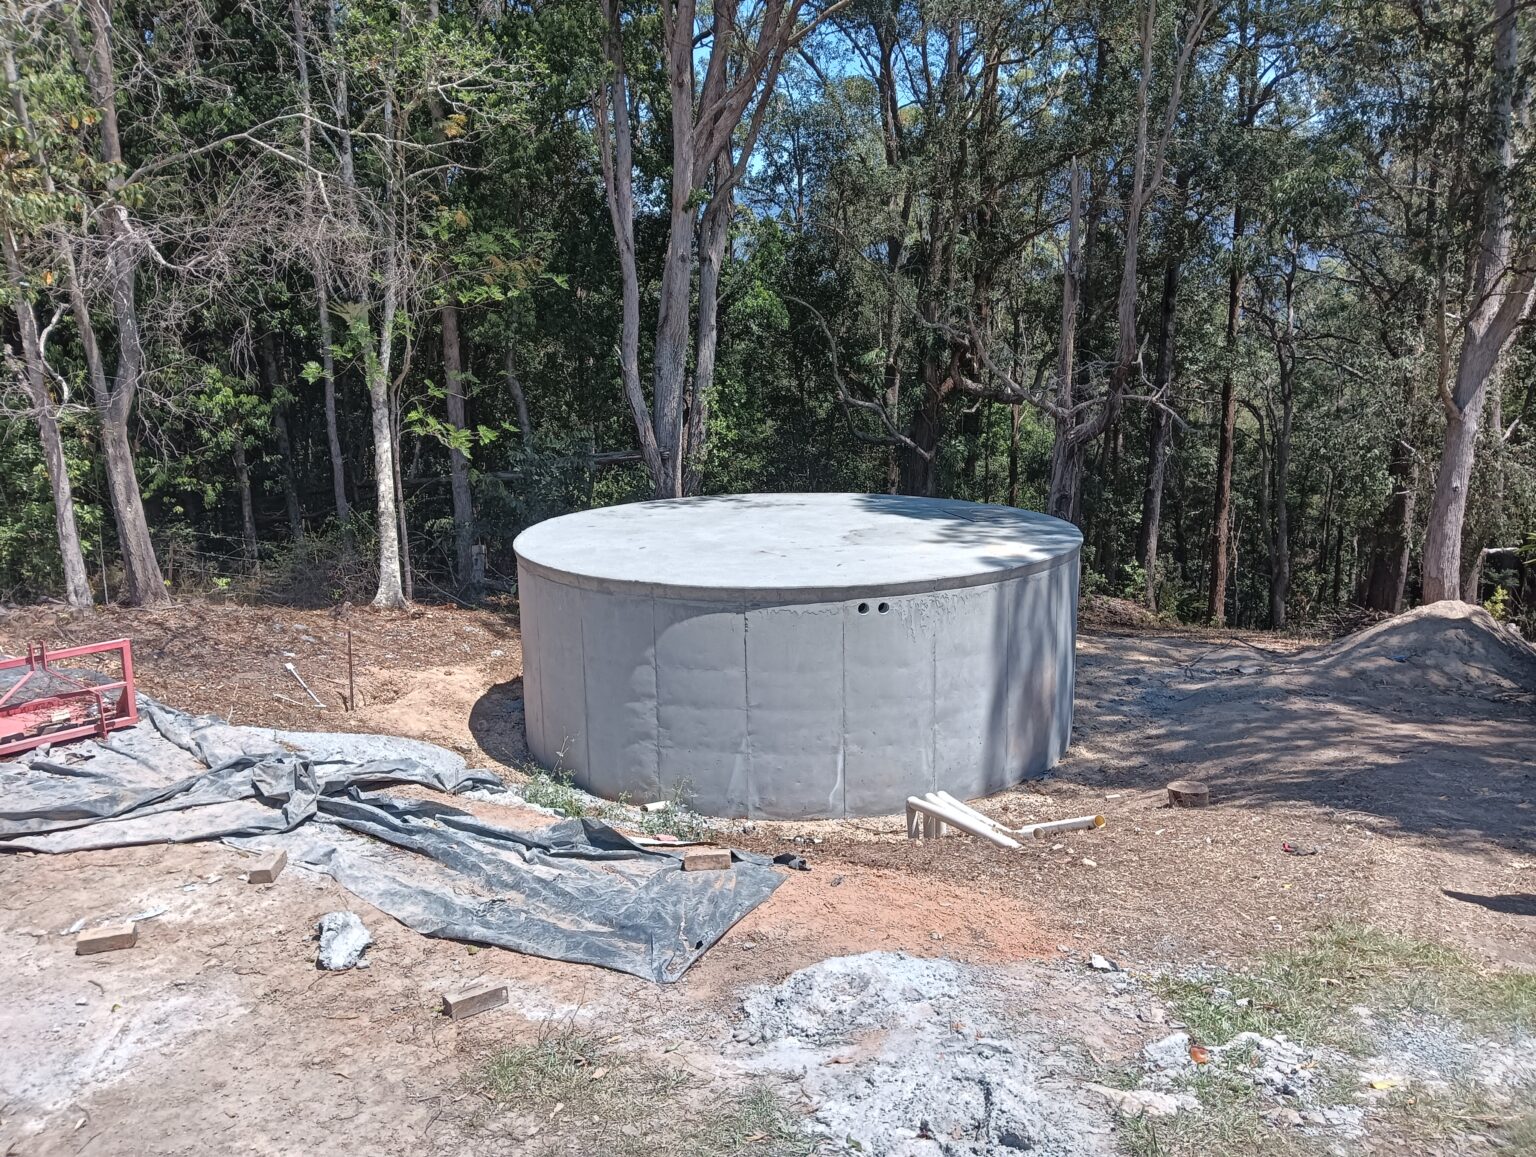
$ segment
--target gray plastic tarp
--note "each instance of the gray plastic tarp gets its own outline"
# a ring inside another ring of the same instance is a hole
[[[0,763],[0,851],[65,852],[142,844],[222,839],[245,849],[286,849],[291,863],[330,875],[351,892],[422,934],[491,944],[544,957],[594,964],[663,982],[674,981],[734,923],[770,896],[781,877],[763,858],[736,852],[732,871],[683,873],[677,856],[636,845],[605,823],[571,819],[527,831],[492,823],[440,802],[394,798],[372,789],[412,783],[451,793],[504,786],[493,773],[467,769],[461,758],[429,744],[377,736],[285,732],[228,725],[211,717],[193,717],[140,696],[141,724],[98,741],[84,741]]]

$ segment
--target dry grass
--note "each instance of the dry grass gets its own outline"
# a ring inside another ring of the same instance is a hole
[[[711,1087],[706,1093],[682,1068],[560,1025],[531,1043],[502,1048],[488,1057],[481,1066],[479,1088],[489,1107],[478,1123],[479,1132],[513,1142],[516,1151],[534,1157],[575,1157],[600,1152],[607,1157],[649,1157],[672,1152],[699,1157],[803,1157],[815,1148],[772,1088],[762,1085],[727,1090]]]
[[[1536,1031],[1536,973],[1489,970],[1451,948],[1353,924],[1339,924],[1311,937],[1300,948],[1267,954],[1253,971],[1199,980],[1173,978],[1163,981],[1162,992],[1197,1039],[1219,1044],[1246,1030],[1273,1036],[1282,1033],[1302,1043],[1330,1045],[1353,1053],[1366,1046],[1357,1019],[1341,1018],[1340,1013],[1359,1004],[1388,1019],[1428,1014],[1454,1019],[1496,1039],[1507,1040]]]
[[[1381,1027],[1428,1018],[1453,1022],[1491,1042],[1520,1040],[1536,1026],[1536,974],[1488,971],[1453,949],[1355,925],[1336,925],[1292,950],[1267,954],[1251,972],[1163,980],[1162,994],[1195,1040],[1222,1045],[1243,1031],[1285,1036],[1310,1046],[1324,1046],[1347,1058],[1363,1059],[1375,1050]],[[1465,1081],[1443,1085],[1411,1084],[1370,1107],[1367,1136],[1345,1150],[1385,1154],[1536,1153],[1536,1087],[1501,1094]],[[1214,1064],[1180,1080],[1178,1087],[1199,1097],[1203,1111],[1170,1118],[1126,1121],[1121,1138],[1133,1157],[1208,1157],[1212,1154],[1242,1153],[1249,1157],[1308,1157],[1338,1151],[1337,1135],[1275,1126],[1264,1116],[1276,1103],[1261,1097],[1245,1075]],[[1314,1097],[1319,1104],[1350,1104],[1357,1090],[1354,1071],[1347,1066],[1320,1081]],[[1372,1028],[1352,1011],[1360,1005],[1373,1012]],[[1121,1084],[1133,1084],[1139,1074],[1125,1072]]]
[[[1331,1151],[1331,1138],[1309,1135],[1298,1130],[1277,1128],[1262,1116],[1269,1106],[1258,1097],[1251,1082],[1242,1075],[1215,1065],[1204,1068],[1180,1083],[1180,1090],[1197,1095],[1202,1105],[1199,1114],[1185,1112],[1171,1118],[1138,1117],[1124,1121],[1120,1133],[1121,1144],[1130,1157],[1237,1157],[1318,1157]]]

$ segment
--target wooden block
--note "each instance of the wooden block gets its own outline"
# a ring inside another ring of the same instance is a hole
[[[252,884],[265,884],[274,882],[285,868],[287,861],[286,851],[279,850],[262,858],[248,873],[248,882]]]
[[[1167,784],[1167,789],[1170,805],[1177,807],[1203,807],[1209,805],[1209,790],[1206,784],[1191,780],[1177,780]]]
[[[509,998],[508,985],[504,982],[489,981],[455,993],[445,993],[442,997],[442,1012],[454,1019],[463,1019],[505,1005]]]
[[[686,871],[702,871],[729,870],[732,865],[731,852],[727,849],[706,849],[686,853],[683,858],[682,869]]]
[[[108,925],[82,931],[78,934],[76,942],[76,955],[86,955],[129,948],[135,946],[137,937],[136,924],[126,922]]]

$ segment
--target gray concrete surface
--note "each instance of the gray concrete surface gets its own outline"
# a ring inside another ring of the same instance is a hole
[[[581,787],[601,796],[645,801],[681,795],[704,814],[777,819],[887,814],[901,810],[907,795],[941,788],[965,799],[990,794],[1055,764],[1070,739],[1080,534],[1069,524],[1032,512],[953,501],[874,495],[738,495],[643,503],[569,515],[531,527],[517,539],[526,716],[530,751],[544,765],[570,772]]]

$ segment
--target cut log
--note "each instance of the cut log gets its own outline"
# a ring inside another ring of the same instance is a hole
[[[1191,780],[1177,780],[1166,785],[1170,805],[1176,807],[1206,807],[1209,803],[1209,790],[1206,784]]]

